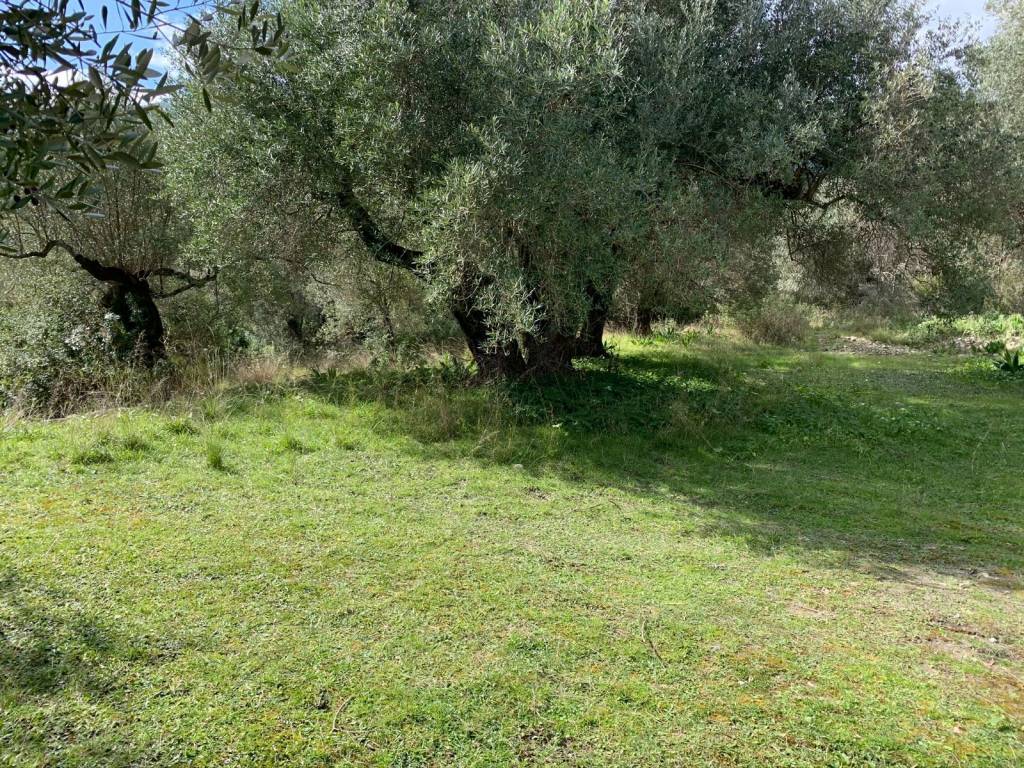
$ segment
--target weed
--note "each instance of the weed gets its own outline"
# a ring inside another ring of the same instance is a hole
[[[214,437],[209,437],[205,444],[205,451],[207,466],[216,471],[223,472],[227,470],[227,466],[225,456],[225,448],[224,443],[220,438]]]
[[[310,448],[297,437],[291,434],[285,434],[280,441],[280,451],[287,453],[295,453],[300,454],[309,452]]]
[[[1014,350],[1004,349],[1001,354],[996,357],[993,362],[997,370],[1011,374],[1019,374],[1024,368],[1021,362],[1019,350]]]
[[[117,441],[122,449],[131,453],[143,453],[150,450],[150,442],[140,435],[131,433],[121,436]]]
[[[84,466],[111,464],[116,462],[116,458],[109,448],[101,444],[95,444],[75,450],[72,454],[70,459],[73,464]]]
[[[222,399],[214,396],[209,396],[200,401],[199,405],[200,415],[203,420],[208,423],[212,423],[218,421],[224,417],[226,413],[226,409],[225,404]]]
[[[197,434],[199,430],[191,419],[183,417],[179,417],[167,422],[166,429],[171,435],[192,435]]]
[[[335,439],[335,444],[340,450],[347,451],[353,451],[358,450],[359,444],[356,440],[346,435],[338,435]]]
[[[145,437],[133,431],[122,433],[115,432],[108,429],[104,429],[74,448],[70,456],[71,463],[83,466],[110,464],[116,463],[119,459],[135,459],[151,450],[151,445]]]
[[[446,352],[440,359],[436,367],[438,377],[445,386],[461,386],[469,383],[473,378],[473,369],[467,362]]]
[[[810,319],[806,307],[788,299],[776,298],[767,302],[759,308],[737,315],[737,323],[741,331],[749,338],[757,342],[779,346],[799,344],[805,341],[810,332]]]

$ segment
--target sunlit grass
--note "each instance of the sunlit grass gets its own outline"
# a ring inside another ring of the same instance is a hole
[[[190,408],[103,415],[50,424],[19,420],[0,436],[0,764],[78,766],[579,765],[602,766],[1017,766],[1024,751],[1024,474],[1022,385],[965,370],[961,359],[929,355],[863,357],[764,348],[688,334],[641,342],[617,337],[618,362],[589,364],[572,380],[488,388],[462,386],[433,372],[324,374],[298,382],[230,391]]]

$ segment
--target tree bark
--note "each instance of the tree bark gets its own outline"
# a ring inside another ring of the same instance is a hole
[[[527,374],[538,376],[569,373],[573,370],[572,361],[575,357],[579,357],[579,337],[548,332],[540,337],[529,336],[526,340],[525,344],[527,352]]]
[[[158,362],[166,358],[165,329],[159,309],[147,280],[108,282],[109,287],[103,303],[111,312],[119,317],[129,340],[128,348],[124,352],[150,369]]]
[[[132,294],[135,304],[136,313],[133,319],[138,339],[138,353],[140,361],[151,369],[157,362],[166,358],[165,329],[160,312],[147,280],[140,280],[135,284]]]
[[[633,330],[634,335],[642,337],[649,337],[653,334],[652,326],[655,316],[654,311],[648,308],[641,307],[637,309]]]
[[[581,357],[607,357],[608,353],[604,347],[603,336],[609,312],[608,301],[592,286],[588,286],[587,295],[590,300],[591,305],[577,341],[576,356]]]
[[[490,331],[485,314],[473,305],[470,299],[457,302],[453,308],[454,316],[465,338],[468,347],[477,367],[478,376],[484,380],[490,380],[504,378],[519,378],[527,372],[527,363],[517,342],[511,342],[502,347],[493,347],[490,342]]]

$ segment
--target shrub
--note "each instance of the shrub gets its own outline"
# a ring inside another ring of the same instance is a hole
[[[1022,364],[1019,351],[1012,351],[1004,348],[1003,352],[994,359],[994,364],[997,369],[1006,373],[1014,374],[1018,374],[1024,371],[1024,364]]]
[[[962,348],[981,350],[991,353],[998,353],[1007,345],[1014,345],[1024,334],[1024,316],[1016,314],[985,313],[987,314],[970,314],[952,318],[934,317],[926,317],[907,329],[904,342],[913,346],[955,346]]]
[[[166,427],[167,431],[173,435],[194,435],[199,431],[190,418],[180,417],[170,421]]]
[[[309,449],[299,438],[291,434],[285,434],[280,441],[280,450],[285,453],[299,453],[297,454],[307,453]]]
[[[739,313],[736,317],[737,324],[743,334],[755,342],[781,346],[798,344],[806,340],[811,330],[811,323],[807,308],[791,299],[778,297],[764,301],[758,308]]]
[[[66,322],[63,316],[47,321],[37,316],[16,318],[12,315],[0,316],[0,406],[31,413],[60,416],[75,410],[102,392],[119,400],[140,382],[133,374],[132,366],[118,360],[113,345],[114,325],[109,316],[94,322]]]

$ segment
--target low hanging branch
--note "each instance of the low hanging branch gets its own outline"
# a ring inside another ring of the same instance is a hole
[[[336,196],[336,202],[340,209],[348,214],[355,232],[376,260],[389,265],[415,272],[423,252],[402,246],[388,237],[373,218],[370,213],[357,198],[350,184],[344,183]]]
[[[218,271],[215,267],[211,272],[198,277],[186,272],[169,267],[162,267],[134,272],[122,267],[108,265],[84,255],[66,241],[58,239],[51,239],[40,249],[7,254],[7,258],[16,259],[45,258],[55,250],[60,249],[68,253],[77,264],[98,281],[129,286],[140,286],[151,277],[167,277],[182,281],[183,285],[170,291],[153,291],[155,298],[171,298],[192,289],[202,287],[217,279]]]
[[[74,256],[76,250],[62,240],[49,240],[43,248],[37,250],[7,253],[3,254],[8,258],[13,259],[45,258],[54,250],[59,248]]]
[[[174,278],[183,282],[182,286],[170,291],[160,291],[153,294],[158,298],[164,299],[174,297],[190,290],[204,286],[217,279],[219,271],[215,268],[204,276],[198,277],[170,268],[161,268],[142,273],[143,279],[153,276]]]

